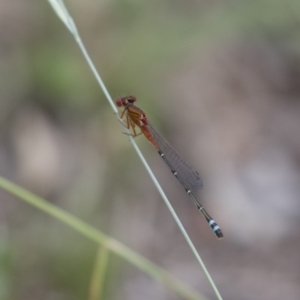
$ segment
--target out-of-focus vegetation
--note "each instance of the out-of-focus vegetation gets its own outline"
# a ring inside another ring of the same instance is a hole
[[[224,230],[225,239],[217,241],[204,221],[150,144],[140,136],[138,142],[209,268],[224,299],[241,300],[296,299],[300,298],[298,255],[299,251],[300,141],[299,133],[300,123],[300,1],[171,1],[70,1],[66,3],[76,23],[82,38],[112,96],[135,94],[141,107],[156,126],[170,141],[202,174],[205,190],[198,196]],[[7,1],[0,2],[0,118],[1,124],[0,163],[1,175],[45,198],[131,247],[213,299],[212,291],[149,178],[128,142],[73,39],[46,1]],[[97,246],[53,219],[0,190],[0,299],[86,299],[97,253]],[[175,295],[117,257],[110,257],[103,299],[173,299]]]

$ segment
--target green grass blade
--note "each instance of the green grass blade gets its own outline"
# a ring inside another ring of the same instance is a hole
[[[39,197],[0,176],[0,186],[2,189],[19,198],[49,215],[59,220],[89,239],[90,239],[131,263],[138,268],[159,281],[163,283],[179,295],[186,299],[195,300],[208,300],[203,296],[199,295],[197,292],[165,271],[148,260],[116,240],[106,235],[100,231],[76,217]]]
[[[90,291],[89,300],[99,300],[104,299],[103,296],[104,284],[105,280],[105,276],[107,272],[107,268],[109,257],[109,255],[110,251],[105,247],[100,246],[97,255],[95,263],[94,270],[91,281],[90,287]]]
[[[205,265],[182,224],[176,213],[172,207],[168,199],[155,176],[149,166],[138,147],[133,138],[129,135],[129,139],[142,162],[167,206],[174,219],[191,249],[209,282],[212,288],[215,293],[218,300],[223,300],[216,286]],[[74,37],[83,54],[95,77],[102,90],[111,106],[119,121],[122,121],[118,115],[118,111],[105,85],[95,67],[81,39],[76,27],[75,23],[71,17],[63,3],[63,0],[48,0],[53,7],[56,13],[60,5],[59,14],[63,13],[66,16],[64,17],[59,16],[68,28]],[[125,130],[129,131],[125,126]],[[54,2],[56,2],[54,6],[53,5]]]

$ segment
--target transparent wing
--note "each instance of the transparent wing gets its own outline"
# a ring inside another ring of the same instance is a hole
[[[191,165],[186,162],[173,148],[157,130],[148,122],[148,128],[151,133],[156,141],[160,151],[164,153],[165,157],[173,168],[177,173],[180,178],[187,188],[191,190],[197,190],[203,188],[203,183],[201,179],[200,175],[197,171],[193,169]]]

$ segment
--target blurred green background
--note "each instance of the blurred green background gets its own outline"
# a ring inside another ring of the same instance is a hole
[[[300,299],[300,203],[300,1],[229,1],[178,1],[89,0],[66,2],[88,51],[113,98],[130,94],[137,95],[137,104],[171,143],[203,175],[204,191],[197,196],[223,229],[225,238],[218,241],[149,142],[141,136],[136,140],[203,258],[224,299],[239,300]],[[3,0],[0,4],[0,168],[2,176],[15,182],[84,220],[132,248],[210,298],[215,299],[212,290],[149,177],[122,130],[74,40],[46,1]],[[0,299],[87,299],[98,247],[63,224],[0,190]],[[179,299],[175,294],[113,254],[109,262],[103,299]]]

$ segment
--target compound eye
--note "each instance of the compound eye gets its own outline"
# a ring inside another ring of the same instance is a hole
[[[124,102],[123,104],[123,99],[122,98],[118,98],[116,101],[116,105],[119,107],[123,106]]]

